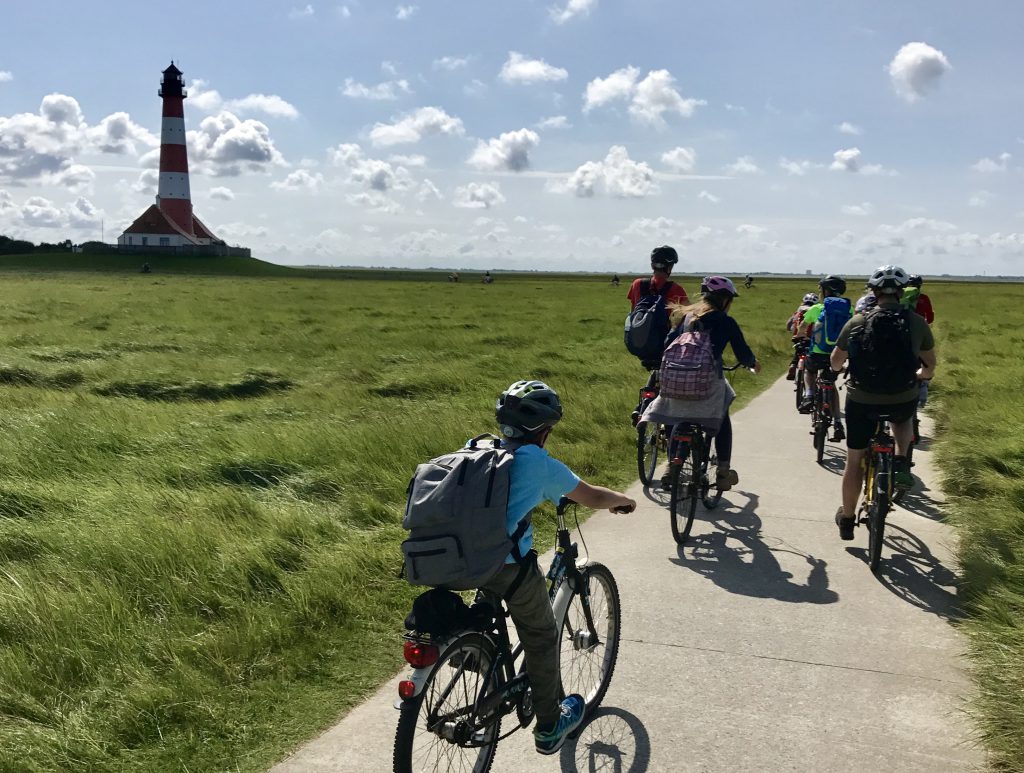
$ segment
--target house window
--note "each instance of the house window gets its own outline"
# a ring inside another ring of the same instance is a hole
[[[129,236],[127,238],[127,243],[128,245],[132,245],[132,238],[133,237]]]
[[[147,246],[148,241],[148,237],[144,236],[142,237],[141,238],[141,245],[143,246]]]
[[[159,240],[159,244],[161,247],[170,246],[170,241],[169,237],[160,237]]]

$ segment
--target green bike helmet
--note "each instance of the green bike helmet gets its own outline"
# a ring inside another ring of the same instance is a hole
[[[529,437],[548,427],[553,427],[562,417],[562,407],[557,393],[544,382],[537,380],[520,380],[510,385],[498,398],[495,409],[495,415],[503,436],[512,439],[520,439]]]

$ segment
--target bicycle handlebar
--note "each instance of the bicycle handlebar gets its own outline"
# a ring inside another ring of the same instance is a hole
[[[578,503],[566,496],[562,496],[556,506],[556,513],[559,515],[563,515],[568,507],[578,505]],[[611,508],[611,511],[616,513],[625,514],[633,512],[636,506],[635,503],[627,506],[622,506]]]

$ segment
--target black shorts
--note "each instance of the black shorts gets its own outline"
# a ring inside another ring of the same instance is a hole
[[[914,417],[917,407],[917,398],[910,401],[896,404],[881,405],[861,403],[847,398],[845,405],[845,416],[847,440],[846,445],[851,450],[863,450],[868,447],[880,417],[885,416],[887,420],[895,424],[905,423]]]
[[[807,357],[805,361],[805,370],[812,373],[822,370],[826,368],[830,368],[830,354],[826,354],[815,352],[811,352]]]

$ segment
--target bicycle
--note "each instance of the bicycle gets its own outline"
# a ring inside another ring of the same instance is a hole
[[[712,493],[708,469],[717,466],[717,459],[710,451],[714,434],[696,422],[681,422],[674,426],[671,433],[671,444],[674,454],[670,462],[670,500],[669,504],[671,531],[676,544],[682,545],[689,537],[695,516],[698,498],[708,510],[716,508],[721,500],[722,492],[717,489]],[[742,365],[738,364],[721,368],[728,373],[737,369]]]
[[[636,424],[637,434],[637,461],[639,477],[644,485],[649,486],[654,483],[654,477],[658,462],[659,453],[667,450],[667,429],[664,425],[638,420]],[[640,390],[640,401],[638,411],[638,419],[658,395],[659,391],[658,371],[654,371],[653,383]]]
[[[888,430],[887,416],[880,415],[865,459],[864,496],[860,506],[860,514],[859,523],[867,524],[869,534],[868,561],[871,572],[877,572],[883,543],[886,517],[892,506],[894,485],[893,463],[895,452],[895,440]]]
[[[836,385],[837,374],[828,367],[818,369],[812,406],[811,418],[813,442],[816,453],[816,460],[818,464],[822,464],[824,457],[824,450],[829,428],[835,426],[838,430],[838,389]]]
[[[405,636],[404,656],[414,670],[410,678],[399,683],[399,719],[396,731],[393,761],[394,773],[448,770],[489,772],[498,742],[531,723],[534,713],[521,644],[511,645],[506,618],[509,614],[500,596],[478,589],[471,611],[474,623],[434,637],[412,631]],[[608,567],[595,562],[578,563],[579,552],[566,525],[565,510],[572,505],[578,531],[579,525],[574,502],[563,497],[557,505],[557,548],[547,573],[550,600],[560,633],[559,658],[563,694],[580,693],[586,701],[585,718],[593,714],[606,693],[616,664],[621,632],[621,610],[617,585]],[[517,725],[502,736],[501,719],[515,712]]]

